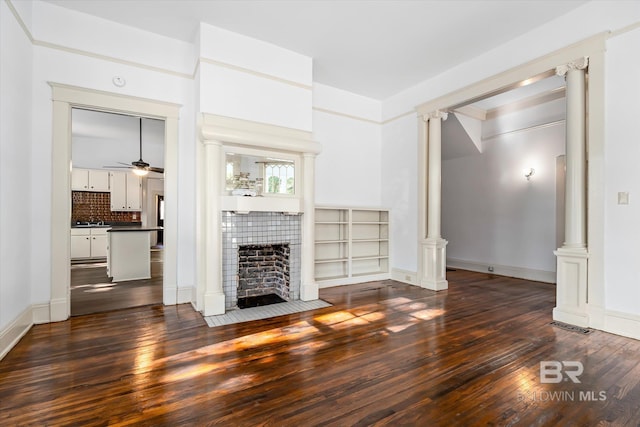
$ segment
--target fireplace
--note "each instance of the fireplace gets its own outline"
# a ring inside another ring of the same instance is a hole
[[[300,300],[301,266],[301,216],[284,214],[277,212],[252,212],[248,214],[238,214],[226,211],[222,212],[223,282],[226,309],[243,306],[239,299],[270,294],[274,294],[286,301]]]
[[[199,205],[198,228],[202,237],[197,242],[198,267],[197,274],[197,292],[193,295],[195,307],[206,316],[221,314],[238,307],[238,247],[244,245],[289,244],[289,301],[301,300],[310,301],[318,299],[318,287],[314,274],[315,157],[322,150],[309,131],[231,117],[202,113],[199,119],[199,137],[203,145],[198,168]],[[285,174],[277,167],[283,164],[287,165]]]
[[[290,273],[290,249],[289,244],[265,244],[263,245],[243,245],[238,248],[238,287],[237,291],[238,307],[243,308],[260,305],[266,305],[271,303],[289,301]]]

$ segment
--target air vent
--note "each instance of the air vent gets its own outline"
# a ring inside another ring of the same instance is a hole
[[[554,326],[558,327],[562,329],[574,332],[578,332],[584,334],[588,334],[594,331],[592,330],[594,329],[580,327],[578,326],[572,325],[557,321],[553,321],[549,323],[553,326]]]

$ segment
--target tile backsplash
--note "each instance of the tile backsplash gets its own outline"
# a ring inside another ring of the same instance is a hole
[[[109,222],[122,222],[141,223],[141,212],[112,212],[110,208],[110,193],[106,192],[92,192],[72,191],[72,222],[102,221]]]

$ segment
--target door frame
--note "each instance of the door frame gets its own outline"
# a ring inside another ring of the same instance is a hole
[[[165,240],[163,286],[163,304],[172,305],[177,303],[177,209],[178,135],[178,122],[181,105],[177,104],[50,82],[52,90],[52,145],[51,256],[51,278],[50,321],[63,321],[70,317],[70,241],[71,207],[71,108],[80,108],[160,119],[165,121],[164,167],[165,171]]]
[[[588,255],[587,276],[587,313],[589,317],[589,326],[598,329],[604,329],[605,312],[604,308],[605,294],[604,269],[604,195],[603,191],[604,169],[605,65],[606,43],[608,32],[598,34],[534,60],[426,102],[416,107],[416,111],[420,117],[437,110],[448,111],[508,90],[520,86],[529,79],[536,79],[554,72],[556,67],[583,57],[589,57],[587,98],[586,99],[588,112],[586,117],[587,173],[586,181],[587,195],[587,227],[586,234]],[[422,160],[418,162],[418,250],[420,251],[426,236],[427,207],[426,202],[426,166]],[[424,126],[420,126],[418,133],[419,159],[426,159]],[[418,277],[422,277],[425,270],[424,257],[418,253]]]

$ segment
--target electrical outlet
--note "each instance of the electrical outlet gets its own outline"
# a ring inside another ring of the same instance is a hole
[[[410,282],[411,280],[411,276],[409,275],[405,275],[405,280]]]
[[[488,272],[494,272],[494,267],[492,266],[488,266]]]

